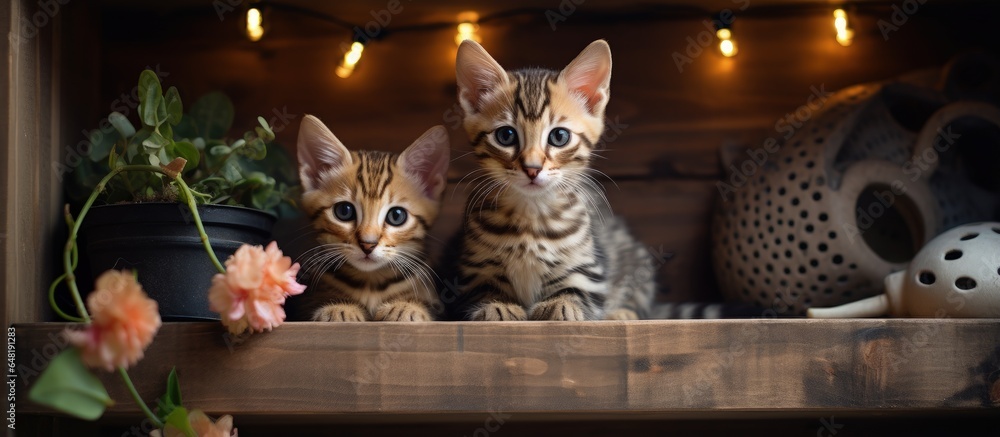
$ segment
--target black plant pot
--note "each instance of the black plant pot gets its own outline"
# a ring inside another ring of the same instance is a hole
[[[130,269],[138,272],[138,280],[150,297],[157,301],[161,318],[166,321],[218,320],[218,315],[209,310],[208,295],[212,277],[218,272],[205,250],[189,209],[179,203],[137,203],[100,206],[92,208],[84,219],[81,228],[81,247],[86,256],[85,264],[94,278],[109,269]],[[243,207],[212,205],[201,205],[198,210],[213,249],[222,264],[243,244],[264,245],[269,243],[276,218],[273,214]],[[92,282],[79,284],[82,292],[89,292],[93,287]]]

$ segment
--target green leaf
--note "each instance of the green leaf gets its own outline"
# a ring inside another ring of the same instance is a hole
[[[144,102],[151,93],[161,97],[162,91],[159,78],[152,70],[147,69],[142,72],[139,77],[138,86],[139,101]]]
[[[165,138],[158,132],[153,131],[147,139],[142,142],[146,152],[149,153],[156,153],[160,149],[171,143],[171,141]]]
[[[228,154],[232,152],[232,150],[229,146],[223,145],[212,146],[209,150],[209,154],[213,156],[223,156]]]
[[[118,134],[115,132],[106,133],[98,129],[90,131],[88,138],[91,148],[89,156],[92,162],[100,162],[108,157],[115,143],[119,138]]]
[[[146,93],[146,97],[141,103],[139,108],[141,117],[145,126],[155,127],[159,125],[157,117],[157,107],[162,104],[163,97],[158,93],[157,93],[152,84],[149,84]],[[155,87],[155,88],[159,88],[158,82]]]
[[[176,125],[174,125],[174,131],[175,139],[186,139],[191,140],[199,137],[196,127],[194,123],[194,119],[190,115],[184,114]],[[168,108],[169,110],[169,103]]]
[[[76,348],[69,348],[55,357],[42,374],[29,392],[29,398],[33,401],[84,420],[94,420],[101,417],[106,408],[114,404],[101,382],[84,365]]]
[[[180,123],[183,117],[183,107],[177,88],[172,86],[167,91],[164,98],[166,107],[168,122],[172,125],[176,125]]]
[[[108,116],[108,120],[122,138],[128,138],[135,135],[136,131],[134,127],[128,119],[122,114],[117,112],[113,112]]]
[[[260,137],[266,142],[274,140],[275,135],[272,129],[267,122],[262,116],[258,116],[258,120],[261,126],[255,128],[255,130]]]
[[[186,172],[197,168],[200,162],[200,154],[194,143],[183,141],[173,143],[173,155],[185,158],[187,162],[183,171]]]
[[[183,407],[177,407],[165,418],[165,424],[174,428],[190,437],[197,437],[197,433],[192,428],[188,419],[188,411]]]
[[[219,138],[223,138],[229,130],[233,122],[234,116],[234,108],[230,99],[224,94],[220,92],[213,92],[203,96],[196,101],[192,106],[189,113],[193,119],[199,136],[212,139]]]
[[[169,117],[165,98],[161,97],[157,99],[156,114],[156,126],[158,127],[163,124],[167,122]]]
[[[178,379],[176,373],[176,367],[174,367],[168,376],[166,391],[164,395],[158,399],[157,414],[161,420],[166,421],[168,416],[176,409],[182,406],[182,402],[180,388]]]

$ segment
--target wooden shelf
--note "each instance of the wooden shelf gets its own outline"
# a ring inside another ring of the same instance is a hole
[[[271,332],[234,340],[216,323],[166,323],[132,375],[139,391],[149,402],[162,394],[167,373],[177,365],[186,405],[216,414],[272,418],[313,414],[333,420],[344,415],[411,415],[433,413],[444,416],[497,411],[555,418],[586,414],[700,418],[746,418],[748,413],[787,417],[803,412],[833,411],[840,415],[930,412],[997,412],[1000,400],[989,396],[997,393],[1000,375],[1000,319],[980,320],[893,319],[805,320],[726,320],[562,323],[542,322],[502,323],[372,323],[350,324],[289,323]],[[42,355],[53,337],[69,325],[52,323],[16,325],[18,363],[33,366],[33,350]],[[140,414],[115,374],[99,372],[117,403],[109,412],[110,418]],[[19,414],[49,414],[48,410],[30,403],[25,395],[17,397]]]

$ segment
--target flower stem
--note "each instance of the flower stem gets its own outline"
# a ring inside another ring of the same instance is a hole
[[[128,390],[137,404],[150,421],[154,424],[156,428],[163,428],[164,424],[151,410],[146,404],[136,390],[127,372],[124,367],[118,367],[118,370]]]
[[[178,176],[175,180],[180,188],[187,205],[191,211],[194,221],[202,242],[205,247],[206,251],[217,269],[221,273],[226,273],[225,267],[219,261],[210,244],[209,239],[205,230],[196,206],[193,194],[185,181]]]

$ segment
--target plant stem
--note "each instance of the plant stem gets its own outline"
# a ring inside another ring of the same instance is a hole
[[[195,203],[194,197],[190,189],[184,180],[179,176],[175,179],[183,194],[188,207],[191,210],[194,221],[202,242],[207,252],[213,263],[219,272],[224,274],[226,269],[218,259],[212,248],[202,222]]]
[[[156,416],[146,404],[136,390],[127,372],[124,367],[120,367],[117,369],[134,400],[148,418],[156,427],[161,429],[164,427],[164,423]]]
[[[79,291],[74,273],[77,262],[75,258],[77,253],[76,241],[82,222],[99,195],[111,179],[120,173],[130,171],[146,171],[171,176],[159,166],[145,165],[127,165],[114,169],[99,182],[92,193],[83,206],[78,217],[74,220],[67,220],[71,225],[70,234],[66,243],[63,258],[63,262],[65,274],[55,281],[65,280],[70,290],[82,322],[89,323],[90,319]],[[211,260],[220,273],[225,273],[225,268],[219,261],[212,248],[199,214],[191,190],[178,174],[175,179],[182,192],[187,205],[190,210],[201,240]],[[79,321],[74,318],[70,317],[54,306],[54,298],[50,298],[50,303],[60,316],[72,321]],[[54,293],[54,283],[52,288]]]

